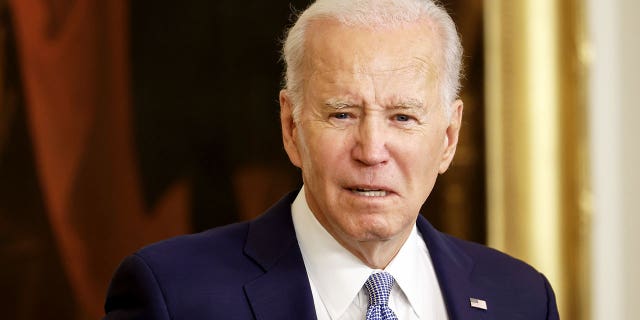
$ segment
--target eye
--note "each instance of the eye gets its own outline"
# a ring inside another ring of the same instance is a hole
[[[411,120],[411,117],[407,115],[401,114],[397,114],[399,115],[395,115],[394,118],[397,121],[402,122],[406,122]]]
[[[335,113],[331,115],[333,118],[338,119],[347,119],[349,118],[349,114],[347,113]]]

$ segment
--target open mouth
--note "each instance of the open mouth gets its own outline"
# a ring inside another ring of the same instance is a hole
[[[387,191],[379,189],[371,189],[357,188],[354,188],[350,189],[352,192],[362,196],[371,197],[383,197],[387,195],[388,193]]]

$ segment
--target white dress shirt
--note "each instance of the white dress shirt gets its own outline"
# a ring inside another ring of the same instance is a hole
[[[368,294],[363,285],[371,274],[379,270],[371,269],[337,242],[318,221],[308,207],[303,188],[299,193],[292,205],[292,214],[294,227],[308,276],[318,320],[341,320],[351,319],[364,320],[368,306]],[[445,305],[426,245],[414,224],[412,232],[407,240],[385,270],[393,276],[395,281],[390,297],[389,306],[401,320],[412,319],[447,320],[447,315]]]

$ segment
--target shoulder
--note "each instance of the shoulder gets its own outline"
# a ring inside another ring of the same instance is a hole
[[[418,228],[422,235],[432,258],[449,266],[453,265],[458,266],[464,270],[471,270],[472,273],[478,275],[490,275],[500,277],[506,277],[539,274],[536,270],[525,262],[494,249],[481,244],[460,239],[437,230],[423,217],[419,217],[417,223]]]
[[[291,220],[290,204],[296,193],[293,192],[287,195],[264,213],[254,220],[246,222],[241,222],[211,229],[200,233],[180,236],[161,241],[147,246],[133,254],[146,262],[151,269],[157,269],[182,270],[196,272],[207,272],[215,268],[218,272],[228,270],[231,274],[235,270],[245,271],[258,266],[251,253],[257,247],[263,252],[278,251],[282,246],[285,238],[291,241],[296,241]]]
[[[228,318],[227,311],[215,308],[210,302],[223,295],[228,303],[237,307],[236,312],[249,318],[250,313],[243,290],[244,284],[262,273],[260,267],[243,254],[243,249],[249,223],[239,223],[223,227],[211,229],[201,233],[176,237],[149,245],[139,250],[125,259],[116,271],[110,285],[105,305],[106,319],[158,319],[181,318],[189,319],[202,318]]]
[[[446,239],[463,253],[472,259],[473,263],[473,273],[477,276],[499,276],[505,278],[517,277],[522,281],[523,277],[530,277],[540,281],[540,273],[533,267],[522,260],[516,258],[497,250],[484,245],[456,238],[446,234],[442,234]]]
[[[298,191],[294,191],[288,194],[257,218],[253,220],[210,229],[201,233],[179,236],[149,245],[134,253],[145,261],[161,264],[183,263],[187,261],[207,261],[211,263],[224,263],[228,265],[233,265],[234,261],[250,259],[245,253],[252,253],[257,247],[261,252],[274,253],[283,247],[284,243],[295,242],[295,234],[291,218],[290,205]]]
[[[480,296],[491,302],[493,315],[497,318],[516,318],[521,316],[525,319],[558,319],[558,314],[554,292],[545,276],[526,262],[489,247],[480,244],[467,241],[443,234],[447,241],[463,255],[469,257],[472,265],[469,279],[473,287],[477,289]]]
[[[178,236],[148,245],[138,250],[135,254],[146,261],[157,262],[183,260],[191,260],[208,258],[213,254],[233,254],[233,252],[241,252],[245,243],[248,229],[248,222],[243,222],[210,229],[200,233]]]
[[[487,301],[492,319],[557,319],[558,317],[554,293],[546,278],[541,273],[525,262],[501,252],[483,245],[459,239],[438,231],[422,217],[417,220],[418,227],[425,241],[444,294],[450,304],[460,303],[458,312],[468,312],[468,303],[461,303],[465,299],[473,297]]]
[[[243,287],[248,282],[263,274],[263,269],[243,253],[249,223],[239,223],[217,228],[200,233],[175,237],[146,246],[124,259],[116,271],[109,288],[105,305],[106,319],[121,319],[120,315],[125,314],[137,319],[173,319],[230,318],[229,310],[216,308],[211,302],[222,296],[228,304],[236,307],[235,312],[250,318],[250,309],[247,305]]]
[[[175,237],[149,245],[135,252],[133,256],[153,274],[156,280],[163,285],[168,292],[180,292],[188,288],[197,288],[208,283],[210,287],[214,287],[224,290],[228,286],[235,287],[262,272],[261,268],[245,254],[244,249],[248,231],[249,223],[244,222],[216,228],[199,233]]]
[[[289,205],[291,196],[287,196],[255,220],[211,229],[200,233],[175,237],[149,245],[135,252],[124,260],[114,274],[108,293],[105,308],[107,315],[106,319],[122,319],[121,315],[127,315],[131,318],[158,319],[180,318],[185,319],[207,318],[214,319],[239,319],[252,318],[251,310],[244,289],[246,285],[251,283],[265,274],[267,267],[276,262],[283,253],[295,250],[295,233],[292,226]],[[231,308],[221,308],[211,302],[221,299]]]

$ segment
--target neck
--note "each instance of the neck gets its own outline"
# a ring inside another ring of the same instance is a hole
[[[355,240],[351,241],[341,241],[339,237],[332,235],[340,244],[370,268],[375,269],[385,269],[397,254],[408,238],[411,232],[411,228],[409,230],[389,239],[379,240],[380,239],[373,240],[359,241]]]

